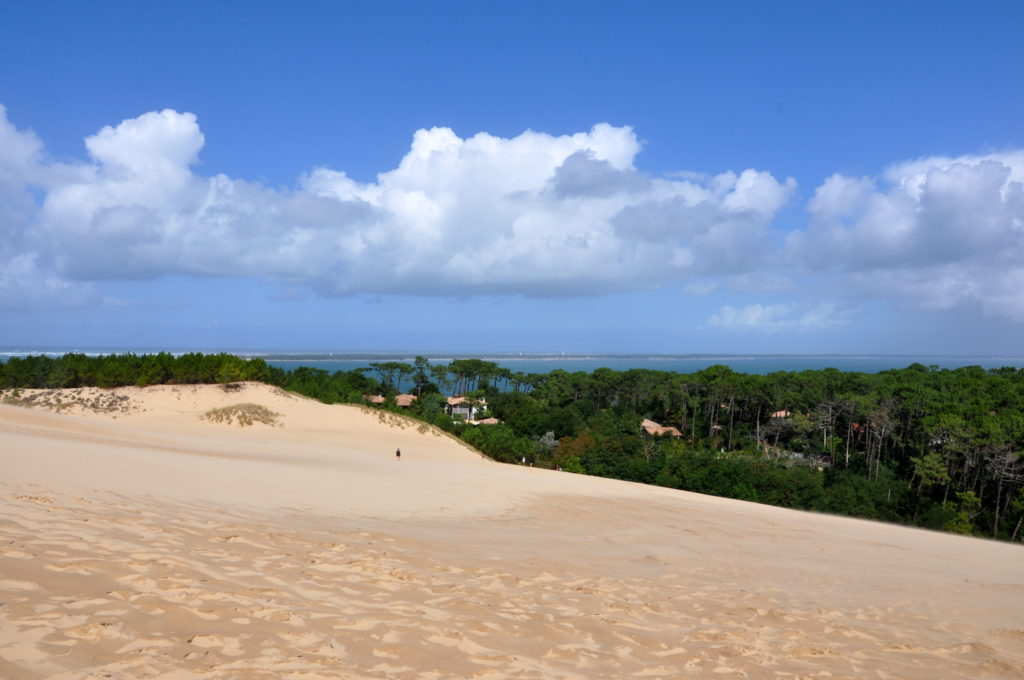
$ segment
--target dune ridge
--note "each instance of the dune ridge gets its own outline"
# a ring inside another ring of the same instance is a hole
[[[0,405],[0,678],[618,678],[1024,678],[1024,562],[1020,546],[800,512],[620,482],[493,463],[448,437],[359,407],[325,405],[263,385],[247,384],[229,391],[217,386],[163,386],[37,395],[31,405]],[[279,413],[275,423],[210,422],[202,414],[246,402]]]

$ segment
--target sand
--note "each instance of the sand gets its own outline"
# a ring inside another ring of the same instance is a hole
[[[490,462],[441,432],[357,407],[324,405],[262,385],[247,384],[238,389],[175,386],[19,394],[31,407],[0,404],[0,678],[11,680],[109,678],[491,678],[1024,678],[1024,552],[1020,546],[794,511],[633,484]],[[275,424],[210,422],[202,414],[243,402],[275,412]]]

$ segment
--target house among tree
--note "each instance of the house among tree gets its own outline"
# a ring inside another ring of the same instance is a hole
[[[640,425],[646,435],[651,436],[657,436],[668,435],[675,438],[680,438],[684,435],[676,428],[671,426],[663,426],[649,419],[644,419]]]
[[[364,399],[370,403],[379,405],[384,404],[386,400],[383,395],[364,395]]]
[[[400,407],[407,408],[411,407],[413,403],[417,398],[417,395],[407,394],[400,394],[395,397],[396,405]]]
[[[456,395],[448,398],[445,407],[445,411],[448,416],[454,419],[469,421],[474,421],[487,407],[486,401],[483,397],[477,400],[471,400],[461,395]]]
[[[791,412],[787,410],[781,410],[772,413],[770,417],[774,419],[782,419],[791,417]]]

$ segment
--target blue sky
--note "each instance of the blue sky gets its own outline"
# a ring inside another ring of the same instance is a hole
[[[1024,6],[1017,2],[927,3],[174,3],[54,3],[5,2],[0,47],[0,346],[320,350],[1020,354],[1024,334],[1024,185]]]

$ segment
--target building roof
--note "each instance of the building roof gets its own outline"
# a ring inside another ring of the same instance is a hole
[[[411,406],[413,402],[417,399],[417,395],[407,394],[400,394],[395,396],[395,401],[398,407],[407,407]]]
[[[447,402],[449,405],[470,404],[475,404],[485,406],[487,401],[483,398],[477,399],[468,399],[462,395],[455,395],[447,398]]]
[[[670,426],[663,426],[656,422],[648,419],[644,419],[641,424],[642,429],[649,435],[658,436],[667,434],[673,437],[681,438],[683,435],[677,428]]]
[[[661,427],[661,425],[649,419],[644,419],[641,424],[642,429],[649,431],[653,429],[657,429]]]
[[[375,404],[381,404],[385,403],[385,397],[381,395],[364,395],[364,399],[369,402]]]

